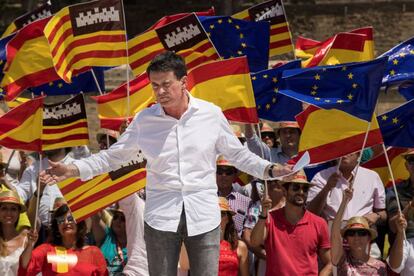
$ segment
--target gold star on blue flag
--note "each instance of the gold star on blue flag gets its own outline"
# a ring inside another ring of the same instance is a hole
[[[372,117],[380,90],[382,78],[387,60],[387,58],[380,58],[372,61],[346,64],[346,70],[343,70],[344,65],[327,66],[288,70],[283,72],[283,80],[286,88],[280,90],[279,93],[324,109],[336,109],[341,110],[361,119],[370,122]],[[316,85],[317,90],[313,89]]]
[[[288,121],[295,121],[295,116],[302,111],[302,103],[299,101],[278,93],[277,91],[283,87],[283,81],[278,81],[281,77],[283,71],[290,69],[300,68],[301,64],[301,60],[296,60],[276,68],[265,70],[251,74],[253,88],[255,97],[256,105],[261,107],[263,106],[266,108],[258,108],[258,114],[259,118],[275,122]]]
[[[228,16],[199,16],[199,20],[205,29],[208,30],[210,39],[221,56],[226,59],[228,58],[246,55],[248,60],[249,67],[251,72],[257,72],[268,68],[269,52],[269,38],[270,26],[268,22],[262,22],[246,21],[232,18]]]
[[[390,146],[402,148],[414,148],[414,99],[413,99],[394,109],[377,117],[378,121],[385,145]]]

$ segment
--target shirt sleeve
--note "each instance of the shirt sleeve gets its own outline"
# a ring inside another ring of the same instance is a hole
[[[128,261],[122,272],[127,275],[142,275],[144,276],[149,275],[148,268],[146,248],[144,238],[144,216],[145,202],[135,193],[119,201],[120,208],[124,211],[126,222],[127,246]]]
[[[116,143],[111,146],[108,150],[103,150],[96,154],[91,155],[90,157],[75,161],[74,164],[78,169],[80,173],[80,177],[82,181],[88,180],[98,175],[120,168],[126,161],[134,158],[137,154],[139,150],[138,140],[139,142],[139,128],[136,117]]]
[[[399,273],[403,270],[404,270],[409,253],[409,249],[411,245],[410,244],[407,240],[404,240],[403,243],[403,254],[400,266],[397,268],[393,269],[389,264],[389,255],[387,258],[387,260],[386,260],[390,268],[391,268],[393,272],[398,273]]]
[[[218,139],[216,146],[218,153],[223,154],[228,161],[239,169],[258,178],[262,179],[268,174],[265,174],[265,169],[272,164],[268,161],[261,158],[257,155],[253,153],[247,148],[243,146],[234,134],[228,122],[219,108],[217,114],[218,112],[220,127],[220,131]]]
[[[28,265],[26,269],[24,269],[20,264],[19,267],[18,272],[18,276],[34,276],[41,272],[45,261],[46,261],[47,252],[48,252],[50,248],[50,244],[43,244],[34,249],[33,249],[31,258]]]
[[[386,208],[385,199],[385,189],[383,183],[377,173],[376,176],[375,183],[376,187],[374,193],[374,206],[372,206],[376,209],[384,209]]]
[[[319,193],[322,189],[326,183],[326,182],[325,178],[324,180],[320,173],[317,173],[313,178],[311,181],[311,183],[317,184],[313,186],[309,189],[309,190],[307,198],[307,202],[311,202]]]
[[[270,161],[271,151],[271,150],[265,143],[261,141],[257,134],[254,133],[252,137],[246,139],[248,147],[248,149],[257,155],[260,156],[261,156],[263,152],[264,159],[265,159]]]

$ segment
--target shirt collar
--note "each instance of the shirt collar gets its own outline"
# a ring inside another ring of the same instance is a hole
[[[199,109],[199,105],[195,98],[190,94],[188,90],[186,91],[189,98],[188,108],[187,109],[185,113],[189,112],[190,111],[194,111]],[[164,110],[160,104],[158,102],[155,106],[155,115],[160,116],[164,116],[166,115]]]

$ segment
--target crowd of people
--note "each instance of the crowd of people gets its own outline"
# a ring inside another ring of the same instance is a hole
[[[147,70],[158,103],[138,114],[127,128],[119,134],[111,132],[97,137],[101,152],[91,155],[86,147],[46,151],[42,160],[22,152],[2,148],[0,178],[0,275],[7,275],[149,275],[243,275],[397,275],[414,275],[414,150],[404,153],[405,164],[410,177],[397,185],[397,195],[392,188],[386,189],[377,173],[360,165],[361,155],[375,155],[371,149],[346,155],[316,173],[314,169],[295,172],[285,163],[297,154],[301,132],[296,122],[280,122],[275,129],[264,122],[260,133],[248,124],[243,134],[240,127],[230,125],[219,108],[210,103],[195,98],[188,93],[185,63],[180,56],[166,51],[154,58]],[[123,199],[83,221],[75,220],[56,183],[68,177],[80,177],[83,181],[117,168],[141,151],[146,158],[147,178],[146,188]],[[389,248],[384,247],[384,235],[379,233],[387,233]]]

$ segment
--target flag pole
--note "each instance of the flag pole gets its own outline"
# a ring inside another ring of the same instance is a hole
[[[43,157],[41,152],[39,152],[39,166],[37,184],[37,189],[36,206],[35,211],[34,224],[33,228],[36,233],[37,227],[37,221],[39,209],[40,199],[41,195],[40,194],[40,173],[42,170],[42,159]]]
[[[123,16],[123,21],[125,32],[125,36],[126,56],[126,70],[125,68],[126,73],[127,91],[127,104],[126,119],[127,121],[130,116],[130,88],[129,69],[129,56],[128,41],[126,23],[125,10],[123,0],[121,0]]]
[[[293,42],[291,33],[289,23],[285,9],[284,5],[283,0],[281,0],[280,3],[281,3],[283,12],[285,16],[287,27],[289,34],[292,47],[293,51],[294,59],[297,59],[295,51],[295,46]]]
[[[91,72],[96,86],[100,95],[104,95],[103,94],[102,88],[101,88],[96,76],[95,72],[94,72],[93,68],[91,68]]]

